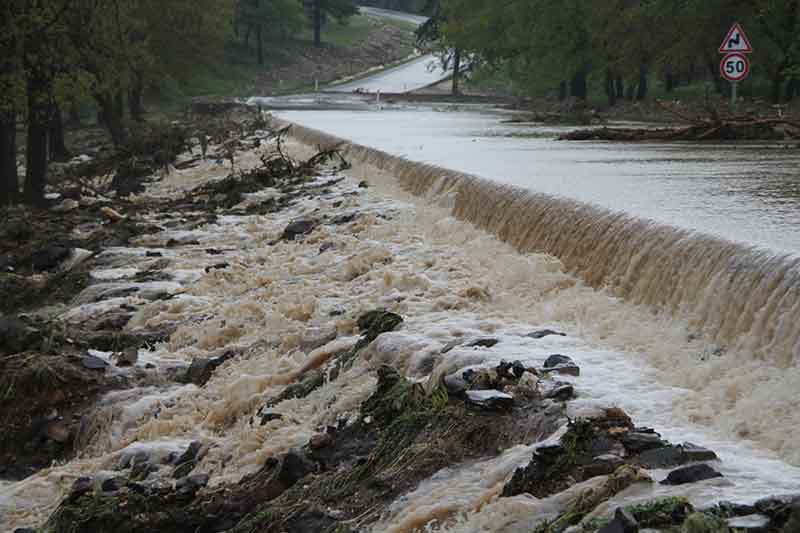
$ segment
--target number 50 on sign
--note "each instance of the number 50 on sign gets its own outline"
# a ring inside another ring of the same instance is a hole
[[[725,56],[720,63],[720,70],[722,77],[731,82],[740,82],[747,78],[750,72],[750,63],[746,55],[739,53],[732,53]]]

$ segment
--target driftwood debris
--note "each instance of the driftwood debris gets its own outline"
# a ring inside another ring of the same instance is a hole
[[[618,128],[608,127],[574,130],[561,135],[558,140],[578,141],[599,140],[622,142],[658,141],[721,141],[744,140],[762,141],[771,140],[791,140],[800,139],[800,123],[782,118],[770,118],[742,116],[721,117],[716,110],[707,109],[708,117],[690,117],[662,104],[661,107],[675,115],[682,121],[690,124],[684,126],[660,128]]]

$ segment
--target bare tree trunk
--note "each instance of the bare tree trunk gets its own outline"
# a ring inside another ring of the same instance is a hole
[[[567,99],[568,95],[568,85],[566,81],[561,81],[559,84],[559,101],[563,101]]]
[[[461,73],[461,51],[458,47],[454,50],[453,67],[452,90],[452,95],[456,96],[460,94],[460,90],[459,85]]]
[[[19,202],[19,185],[16,164],[16,113],[10,111],[5,113],[0,114],[0,206],[11,205],[15,204]]]
[[[783,68],[782,66],[774,76],[772,81],[771,98],[773,104],[779,104],[781,101],[781,91],[785,78],[783,74]]]
[[[322,45],[321,35],[322,21],[322,17],[321,0],[314,0],[313,7],[313,21],[314,43],[314,47],[321,47]]]
[[[26,175],[24,189],[24,200],[26,204],[34,206],[44,206],[44,193],[47,175],[48,153],[48,134],[50,122],[50,105],[42,102],[42,96],[49,92],[48,81],[35,73],[29,74],[27,86],[28,114],[28,127],[26,147]]]
[[[583,72],[577,72],[573,77],[570,84],[570,91],[572,96],[580,100],[584,101],[587,99],[588,89],[586,74]]]
[[[128,103],[130,116],[135,122],[143,122],[144,109],[142,104],[143,98],[144,84],[140,73],[134,71],[133,76],[133,83],[129,93]]]
[[[258,65],[264,65],[264,53],[263,49],[262,28],[262,24],[258,24],[256,32],[257,45],[258,57]]]
[[[625,92],[624,82],[622,76],[617,76],[615,86],[616,84],[616,97],[618,100],[624,98]]]
[[[675,77],[672,70],[672,66],[667,66],[665,73],[665,88],[666,92],[671,93],[674,89],[676,85],[675,81]]]
[[[80,127],[82,122],[81,117],[80,110],[77,103],[73,101],[69,106],[68,115],[68,122],[69,126],[77,128]]]
[[[66,159],[71,156],[65,145],[65,140],[63,122],[61,111],[57,104],[53,103],[50,110],[49,139],[49,156],[51,160]]]
[[[637,89],[636,98],[637,102],[645,99],[648,93],[648,70],[647,65],[643,63],[640,67],[639,76],[639,81]]]
[[[616,104],[616,91],[615,82],[613,74],[610,69],[607,68],[605,78],[605,90],[607,97],[609,107],[614,107]]]
[[[100,108],[99,116],[103,125],[107,128],[112,138],[112,142],[118,147],[125,143],[126,137],[117,100],[111,93],[105,93],[95,96]]]
[[[723,81],[720,76],[717,63],[711,58],[707,58],[706,64],[706,68],[707,68],[715,87],[716,92],[719,94],[724,94],[725,88]]]

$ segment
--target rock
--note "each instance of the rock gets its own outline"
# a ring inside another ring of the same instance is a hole
[[[800,506],[800,495],[790,495],[772,496],[758,500],[755,504],[756,511],[769,517],[773,523],[782,526],[788,521],[797,507]]]
[[[175,468],[173,474],[173,478],[178,479],[188,476],[197,465],[196,461],[192,459],[182,462]]]
[[[128,347],[116,356],[116,367],[128,367],[132,366],[136,364],[138,360],[138,349],[135,347]]]
[[[16,528],[13,533],[37,533],[37,530],[30,528]]]
[[[503,361],[496,367],[497,377],[514,380],[518,380],[525,374],[526,370],[525,366],[519,361],[515,361],[511,363]]]
[[[72,270],[94,255],[94,252],[84,249],[76,248],[71,250],[69,255],[65,261],[61,265],[61,271],[68,271]]]
[[[226,354],[212,358],[195,358],[187,370],[184,378],[184,382],[194,384],[201,387],[208,382],[216,369],[232,357],[232,354]]]
[[[512,409],[514,404],[514,398],[512,395],[495,390],[471,390],[473,391],[466,391],[467,404],[487,410],[498,411],[507,411]]]
[[[358,187],[361,188],[367,188],[369,187],[369,183],[367,181],[363,180],[359,182]]]
[[[611,474],[620,466],[624,463],[623,459],[616,455],[608,453],[594,457],[591,463],[585,466],[583,469],[587,477],[592,477]]]
[[[667,478],[661,482],[661,484],[670,485],[679,485],[697,482],[715,478],[722,477],[722,474],[717,471],[710,466],[704,463],[699,463],[674,470],[668,474]]]
[[[559,354],[553,354],[548,357],[543,364],[544,368],[550,368],[565,364],[574,364],[574,361],[570,357]]]
[[[283,240],[293,241],[297,236],[306,235],[312,232],[318,224],[317,220],[309,219],[300,219],[292,222],[285,228],[281,238]]]
[[[357,324],[359,329],[368,341],[374,340],[378,335],[395,330],[399,325],[403,323],[403,318],[396,314],[382,310],[374,310],[363,314],[357,319]]]
[[[38,271],[46,271],[51,270],[60,265],[62,261],[66,260],[70,254],[70,249],[66,247],[55,245],[45,247],[38,251],[33,253],[22,266],[29,266]]]
[[[577,377],[580,375],[580,369],[577,365],[573,364],[561,364],[563,365],[558,365],[545,369],[546,372],[553,372],[565,375],[569,375]]]
[[[158,471],[158,466],[151,464],[146,456],[143,458],[138,456],[134,458],[130,473],[130,479],[134,481],[142,481],[148,478],[151,473]]]
[[[331,444],[333,440],[330,434],[326,433],[320,433],[320,434],[313,435],[309,441],[309,448],[316,450],[321,449],[327,447]]]
[[[661,439],[659,434],[651,431],[638,428],[628,433],[621,439],[624,446],[629,453],[636,454],[649,450],[667,447],[669,443]]]
[[[545,387],[542,393],[543,398],[558,401],[569,401],[575,397],[574,387],[570,384],[562,382],[557,382],[543,386]]]
[[[458,372],[444,377],[442,381],[446,389],[449,394],[457,396],[465,392],[469,386],[468,382],[464,379],[461,372]]]
[[[618,507],[615,512],[615,515],[613,519],[599,530],[598,533],[639,533],[639,526],[636,520],[628,511],[621,507]]]
[[[193,441],[183,453],[177,460],[177,464],[180,464],[198,459],[201,459],[200,454],[203,444],[199,441]]]
[[[218,270],[224,270],[229,268],[230,264],[226,262],[221,262],[223,263],[216,263],[216,264],[205,267],[204,272],[206,273],[210,273],[211,271]]]
[[[474,390],[487,390],[500,388],[498,381],[496,372],[493,369],[479,368],[466,370],[462,373],[462,377],[468,384],[468,388]]]
[[[71,436],[70,431],[62,420],[52,420],[45,425],[44,434],[48,439],[62,444],[68,442]]]
[[[85,494],[89,493],[94,491],[94,480],[89,477],[80,477],[76,479],[71,488],[69,493],[68,498],[73,501]]]
[[[325,242],[320,246],[319,250],[319,254],[322,254],[331,249],[335,248],[335,243],[331,242]]]
[[[744,516],[754,514],[757,512],[755,505],[749,505],[723,501],[718,503],[716,507],[721,514],[725,516]]]
[[[107,362],[100,358],[92,355],[88,355],[83,356],[81,362],[84,367],[90,370],[104,370],[108,366]]]
[[[526,337],[536,339],[540,339],[551,335],[564,336],[567,334],[548,329],[541,330],[535,331],[526,335]]]
[[[647,468],[653,469],[662,468],[672,468],[686,463],[685,457],[680,447],[674,446],[666,446],[661,448],[656,448],[644,451],[635,458],[635,462]]]
[[[454,340],[449,342],[442,348],[440,352],[441,354],[445,354],[449,352],[453,349],[458,346],[460,346],[463,341],[461,340]]]
[[[187,477],[185,481],[186,484],[194,487],[201,488],[207,486],[210,479],[209,475],[205,473],[201,474],[197,474]]]
[[[209,248],[204,251],[209,255],[220,255],[224,253],[224,252],[218,249],[213,248]]]
[[[147,251],[145,255],[146,257],[151,258],[159,257],[163,257],[163,253],[156,251]]]
[[[115,492],[125,487],[127,482],[125,478],[119,477],[114,477],[106,479],[102,482],[101,487],[102,491],[107,492]]]
[[[308,353],[329,343],[336,339],[338,335],[338,331],[334,324],[327,327],[309,328],[304,331],[299,347],[301,351]]]
[[[745,533],[755,533],[766,532],[770,523],[770,517],[760,514],[749,514],[751,515],[739,516],[727,519],[727,526],[738,532]],[[788,530],[789,531],[798,531],[798,529]]]
[[[683,454],[687,462],[717,460],[718,456],[711,450],[685,441],[680,447]]]
[[[336,216],[331,220],[331,224],[337,225],[341,225],[350,223],[354,221],[360,214],[356,212],[351,213],[347,213]]]
[[[499,339],[491,337],[481,337],[469,341],[464,345],[467,347],[481,347],[490,348],[496,345],[500,342]]]
[[[689,443],[684,443],[683,445],[675,446],[670,445],[660,448],[656,448],[644,451],[634,461],[648,468],[671,468],[693,462],[714,460],[718,459],[717,455],[712,451],[702,447]]]
[[[283,415],[276,413],[259,413],[258,415],[260,418],[260,425],[262,426],[273,420],[283,420]]]

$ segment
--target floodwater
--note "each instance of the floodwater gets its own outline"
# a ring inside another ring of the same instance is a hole
[[[608,514],[615,506],[679,492],[699,505],[725,500],[749,503],[765,495],[800,492],[800,419],[798,359],[800,330],[798,206],[797,149],[775,145],[559,143],[553,140],[560,128],[504,123],[510,114],[481,107],[371,105],[366,98],[341,95],[294,98],[280,105],[313,109],[278,111],[279,116],[383,151],[362,151],[339,190],[303,200],[277,215],[219,216],[216,222],[194,229],[167,229],[102,253],[92,274],[95,282],[62,312],[64,322],[80,322],[124,303],[137,309],[127,329],[178,325],[170,341],[140,351],[138,364],[165,370],[233,350],[247,354],[227,361],[204,387],[157,382],[104,396],[78,458],[15,483],[0,482],[0,529],[40,525],[74,479],[81,475],[112,476],[122,457],[145,452],[155,463],[199,440],[210,448],[196,470],[211,475],[211,486],[235,482],[339,420],[350,419],[376,386],[372,365],[386,362],[422,382],[449,372],[516,359],[538,367],[549,353],[568,353],[582,369],[580,377],[565,377],[579,392],[569,415],[582,417],[602,407],[618,406],[675,442],[689,441],[715,449],[722,461],[714,464],[726,477],[676,489],[655,484],[631,487],[596,510]],[[436,531],[528,531],[564,509],[567,493],[540,501],[527,495],[497,499],[498,489],[516,468],[528,462],[536,443],[506,450],[497,457],[444,469],[392,504],[373,531],[418,531],[437,516],[452,518]],[[355,344],[351,315],[383,306],[405,316],[401,330],[380,336],[351,370],[303,399],[287,400],[274,407],[286,417],[260,426],[249,423],[261,405],[282,390],[310,360]],[[350,227],[321,225],[305,242],[270,245],[292,219],[331,211],[336,205],[361,214]],[[144,197],[174,196],[198,184],[224,177],[229,170],[210,161],[194,169],[175,171],[151,187]],[[442,347],[454,339],[490,334],[500,341],[495,349],[457,347],[443,355]],[[337,329],[338,339],[307,354],[300,340],[326,326]],[[136,274],[153,267],[152,250],[162,254],[169,282],[136,282]],[[568,333],[535,340],[525,334],[545,326]],[[207,269],[221,258],[205,252],[213,246],[232,267],[223,273]],[[184,214],[155,214],[152,222],[168,228]],[[438,165],[485,178],[473,180],[413,161]],[[244,169],[258,163],[257,152],[236,155]],[[173,299],[150,301],[148,293],[167,291]],[[279,192],[267,190],[248,196],[245,204]],[[307,145],[322,144],[324,134],[307,134]],[[331,309],[348,309],[348,317],[332,320]],[[171,471],[161,468],[152,476],[170,480]],[[319,254],[320,242],[334,243],[326,254]],[[122,286],[135,293],[114,299]],[[490,298],[469,299],[476,290]],[[658,481],[667,471],[649,472]],[[297,154],[311,149],[291,144]],[[376,85],[386,91],[386,77]]]
[[[434,164],[537,192],[577,200],[666,224],[710,234],[732,241],[776,251],[800,254],[800,173],[800,149],[777,144],[705,143],[621,144],[617,143],[556,141],[555,136],[571,128],[503,123],[511,117],[505,112],[479,108],[455,109],[451,107],[387,107],[381,110],[279,111],[280,117],[415,161]]]

